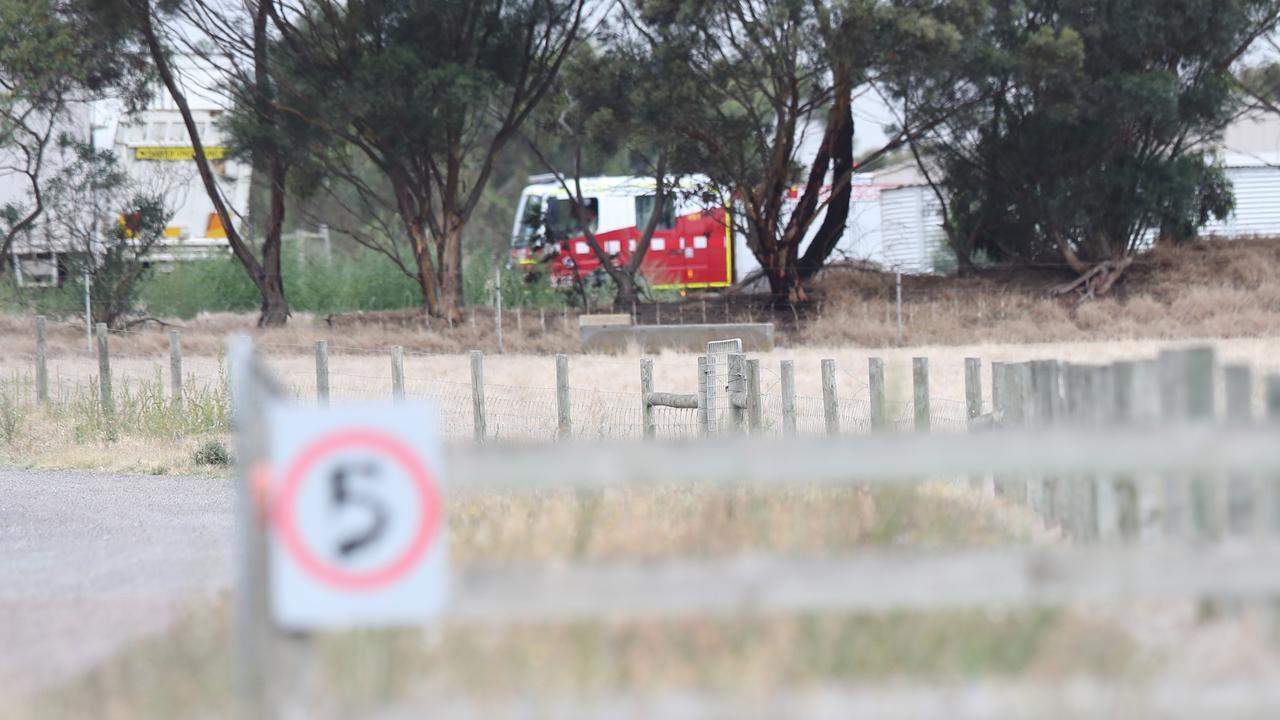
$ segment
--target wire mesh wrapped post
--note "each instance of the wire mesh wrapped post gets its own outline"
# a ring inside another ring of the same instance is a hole
[[[36,390],[38,402],[42,404],[47,403],[48,399],[47,347],[47,325],[45,316],[39,314],[35,319],[36,346],[35,365]]]
[[[917,432],[929,432],[931,428],[929,389],[929,370],[928,357],[914,357],[913,362],[913,387],[914,427]]]
[[[330,397],[330,385],[329,381],[327,341],[316,341],[314,345],[317,401],[322,406],[328,405]]]
[[[697,417],[700,436],[707,436],[709,432],[708,407],[708,379],[709,367],[708,356],[702,355],[697,358],[697,384],[698,402]]]
[[[114,417],[114,403],[112,391],[108,337],[109,339],[108,329],[106,323],[97,323],[95,330],[97,346],[100,402],[103,413],[109,418]]]
[[[405,396],[405,387],[403,363],[403,348],[400,346],[393,346],[391,350],[392,389],[393,399],[397,401],[402,401]]]
[[[757,434],[763,431],[762,403],[759,359],[748,359],[746,365],[746,391],[748,424],[752,434]]]
[[[822,359],[821,364],[821,377],[824,413],[826,432],[830,435],[837,435],[840,431],[839,408],[836,378],[836,368],[834,359]]]
[[[568,439],[572,436],[571,403],[569,376],[568,356],[564,354],[557,354],[555,362],[556,368],[556,388],[558,437],[563,440]]]
[[[869,416],[870,426],[873,431],[884,431],[889,429],[889,421],[886,410],[885,377],[884,359],[873,357],[868,359]]]
[[[653,360],[649,358],[643,358],[640,362],[640,388],[643,434],[645,439],[656,439],[656,419],[651,400],[651,395],[654,391],[653,370]]]
[[[470,359],[471,382],[473,415],[474,438],[476,442],[483,442],[486,436],[486,425],[483,372],[483,352],[472,350],[469,355]]]
[[[171,394],[171,406],[176,410],[181,410],[183,403],[183,382],[181,333],[177,330],[169,332]]]
[[[728,377],[727,390],[728,408],[730,416],[730,422],[733,432],[740,434],[744,431],[746,418],[746,360],[745,355],[738,353],[730,353],[727,357]]]
[[[782,417],[782,429],[785,437],[794,437],[797,433],[795,395],[794,362],[790,360],[783,360],[780,365]]]
[[[965,382],[966,414],[968,422],[972,425],[982,414],[981,360],[977,358],[965,358]]]

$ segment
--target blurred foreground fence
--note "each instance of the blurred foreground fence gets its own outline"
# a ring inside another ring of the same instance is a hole
[[[957,485],[1033,517],[1053,540],[1027,546],[887,548],[804,555],[763,552],[728,556],[514,566],[475,564],[457,569],[447,622],[451,625],[607,621],[635,618],[766,616],[781,613],[869,612],[1150,603],[1251,603],[1271,614],[1280,585],[1280,377],[1265,378],[1265,419],[1253,416],[1255,379],[1246,367],[1218,368],[1212,349],[1197,348],[1161,353],[1160,358],[1095,367],[1043,361],[992,366],[994,404],[988,413],[980,406],[980,365],[969,361],[968,433],[921,432],[795,437],[785,413],[779,437],[717,437],[691,442],[459,445],[449,452],[449,490],[454,496],[683,487],[792,491],[798,488]],[[895,693],[883,688],[825,690],[825,716],[840,717],[858,707],[877,716],[912,717],[914,712],[970,717],[1078,716],[1271,717],[1280,711],[1280,695],[1267,686],[1213,681],[1169,683],[1157,677],[1135,686],[1096,681],[1046,692],[1032,684],[976,685]],[[749,360],[726,357],[727,428],[762,431]],[[540,707],[536,700],[513,704],[503,717],[587,717],[598,712],[637,718],[645,713],[642,701],[616,698]],[[741,699],[700,696],[664,700],[672,717],[728,717],[742,713]],[[267,658],[243,670],[297,678],[289,663],[307,663],[293,638],[265,651]],[[654,436],[647,414],[658,403],[696,412],[708,408],[704,398],[658,394],[647,381],[640,405],[646,436]],[[917,396],[911,423],[915,430],[930,430],[926,361],[915,363]],[[891,427],[873,392],[867,424],[871,429]],[[270,644],[271,628],[241,628],[248,642]],[[838,409],[823,417],[829,434],[845,433]],[[949,708],[948,697],[978,703],[971,708]],[[819,712],[802,703],[788,708],[806,716]]]

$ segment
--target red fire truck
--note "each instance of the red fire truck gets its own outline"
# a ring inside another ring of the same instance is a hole
[[[511,240],[511,260],[531,272],[548,272],[554,284],[563,284],[591,277],[600,270],[600,261],[588,243],[579,219],[584,218],[606,254],[625,264],[636,249],[644,225],[652,215],[656,200],[654,180],[634,177],[610,177],[582,178],[580,184],[584,207],[580,214],[574,196],[552,177],[539,177],[521,193]],[[699,192],[706,187],[705,179],[691,178],[681,183],[665,204],[647,254],[641,265],[641,274],[651,287],[685,289],[728,287],[735,282],[735,259],[728,210],[715,192]]]

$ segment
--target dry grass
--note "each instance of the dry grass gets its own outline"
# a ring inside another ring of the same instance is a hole
[[[954,679],[1024,676],[1043,666],[1065,674],[1115,672],[1128,666],[1131,653],[1111,623],[1095,623],[1064,651],[1062,623],[1085,624],[1057,611],[1033,610],[1014,612],[967,611],[926,615],[891,613],[869,616],[821,615],[533,624],[500,627],[444,626],[413,632],[354,632],[319,636],[307,717],[363,717],[379,706],[412,705],[443,697],[487,702],[530,695],[555,697],[686,689],[720,691],[750,698],[783,686],[890,678]],[[762,550],[817,553],[881,546],[1053,541],[1051,536],[1033,530],[1028,512],[947,484],[897,489],[803,489],[773,494],[675,489],[593,495],[562,493],[539,497],[455,497],[450,504],[450,549],[457,563],[552,563],[580,559],[656,558]],[[225,600],[195,614],[166,634],[143,642],[68,685],[34,699],[15,717],[224,717],[229,716],[230,618]],[[1111,652],[1098,664],[1095,647],[1104,642]]]

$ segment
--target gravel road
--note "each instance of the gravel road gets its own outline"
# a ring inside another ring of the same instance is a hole
[[[160,476],[117,476],[65,471],[0,471],[0,708],[15,697],[60,683],[85,670],[137,639],[162,631],[195,604],[230,586],[234,487],[225,479]]]

